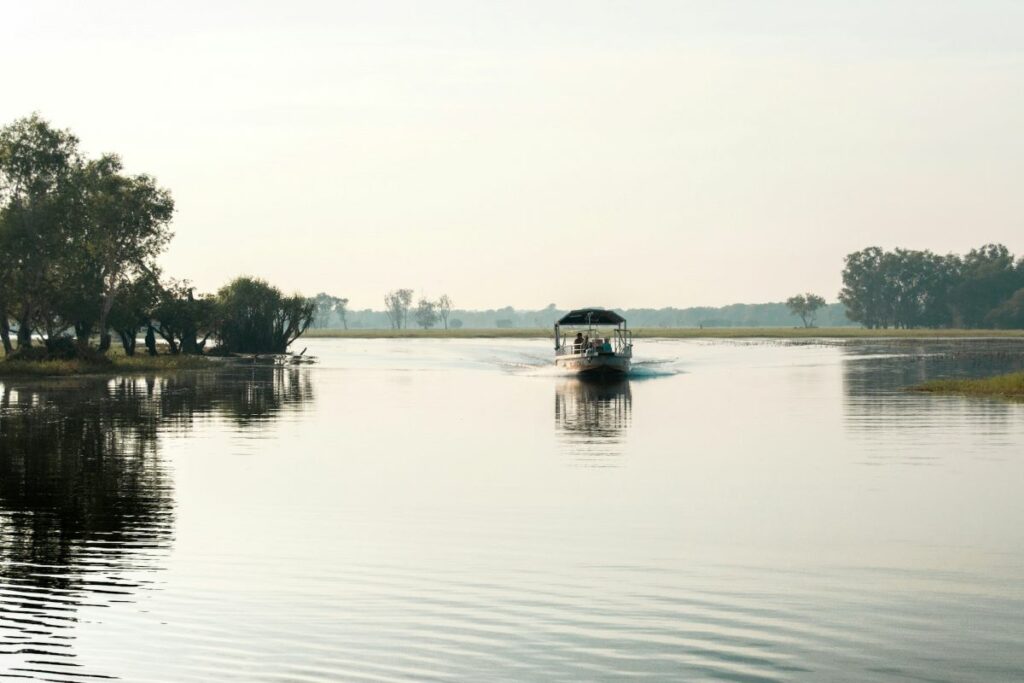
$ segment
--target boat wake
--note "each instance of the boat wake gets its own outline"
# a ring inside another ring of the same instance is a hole
[[[673,376],[681,374],[685,374],[686,371],[679,366],[677,360],[648,360],[633,362],[628,378],[638,380]]]
[[[513,361],[506,361],[499,363],[506,371],[517,375],[535,377],[574,377],[578,374],[572,370],[556,366],[549,359],[533,356]],[[627,376],[629,380],[640,380],[669,377],[687,372],[679,366],[678,361],[674,360],[647,360],[634,362]]]

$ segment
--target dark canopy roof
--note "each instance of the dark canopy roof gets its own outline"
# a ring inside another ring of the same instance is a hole
[[[571,311],[556,322],[560,325],[584,325],[588,324],[603,325],[616,325],[625,322],[624,318],[613,311],[599,308],[585,308]]]

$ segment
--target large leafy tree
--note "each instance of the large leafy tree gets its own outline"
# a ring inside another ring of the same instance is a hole
[[[150,342],[154,332],[152,316],[160,300],[161,289],[155,273],[141,273],[130,281],[122,285],[114,302],[110,309],[108,319],[109,326],[119,337],[126,355],[131,356],[135,354],[137,340],[139,332],[144,329],[147,331],[147,346],[151,354],[155,354],[155,339]]]
[[[962,268],[962,277],[952,293],[952,299],[958,324],[964,327],[981,327],[988,324],[986,318],[991,311],[1009,299],[1019,288],[1024,287],[1024,273],[1015,264],[1013,256],[1003,244],[988,244],[971,251],[963,257]]]
[[[99,329],[101,352],[110,347],[109,318],[120,292],[135,279],[155,272],[155,259],[169,241],[173,202],[168,191],[159,187],[151,176],[125,174],[119,157],[109,154],[90,161],[81,157],[77,137],[34,114],[0,129],[0,258],[5,266],[0,273],[0,334],[6,351],[11,351],[8,319],[13,319],[18,327],[18,348],[30,347],[34,332],[39,332],[50,346],[67,330],[74,330],[81,347],[88,346],[91,335]]]
[[[239,277],[220,289],[216,297],[216,335],[225,349],[230,352],[249,353],[284,353],[290,344],[307,330],[315,317],[315,305],[313,301],[298,295],[286,296],[277,288],[258,278]]]
[[[217,302],[211,297],[195,296],[194,289],[187,283],[172,280],[160,287],[157,297],[157,302],[151,317],[155,324],[155,329],[165,341],[171,354],[197,354],[201,353],[217,322]],[[150,335],[147,329],[147,346],[153,348],[148,340]]]
[[[166,247],[171,237],[169,223],[173,215],[174,204],[169,191],[158,186],[153,178],[147,175],[125,176],[120,159],[114,155],[106,155],[86,164],[81,173],[83,212],[86,223],[78,253],[83,264],[83,271],[91,274],[99,284],[99,309],[93,312],[100,334],[100,351],[106,351],[110,344],[109,317],[118,297],[129,284],[142,277],[151,277],[156,269],[155,259]]]
[[[810,293],[796,295],[787,299],[786,304],[792,314],[799,316],[803,322],[804,326],[808,328],[814,326],[816,315],[818,310],[826,305],[825,299],[817,294]]]
[[[998,328],[1005,328],[1020,329],[1024,328],[1024,287],[1014,293],[1009,299],[991,311],[985,321]]]
[[[69,131],[56,128],[36,114],[12,122],[0,130],[0,258],[4,265],[0,279],[0,314],[17,322],[19,348],[30,347],[33,330],[46,318],[52,327],[55,308],[59,306],[61,279],[66,273],[64,258],[79,226],[74,219],[76,206],[76,176],[82,165],[77,138]],[[10,350],[9,339],[4,338],[5,349]]]
[[[990,244],[971,251],[962,257],[953,254],[942,256],[930,252],[898,249],[888,253],[873,246],[847,256],[840,299],[846,306],[848,317],[869,327],[938,327],[957,326],[971,328],[1010,324],[1013,319],[1013,304],[1006,303],[1024,286],[1024,260],[1016,262],[1007,248],[999,244]]]
[[[891,302],[883,266],[884,251],[878,247],[870,247],[848,255],[842,275],[843,287],[838,298],[847,307],[847,317],[869,328],[887,327],[891,319]]]

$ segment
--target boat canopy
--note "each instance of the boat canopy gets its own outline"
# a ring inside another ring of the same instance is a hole
[[[614,311],[597,308],[585,308],[571,311],[557,321],[557,325],[617,325],[625,322],[625,319]]]

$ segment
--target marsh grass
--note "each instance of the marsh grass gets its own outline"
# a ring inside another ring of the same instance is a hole
[[[207,368],[211,365],[209,359],[203,357],[179,355],[139,356],[129,357],[122,354],[112,354],[107,359],[95,361],[79,360],[50,360],[44,361],[0,360],[0,377],[54,377],[84,375],[114,375],[147,372],[164,372]]]
[[[832,328],[738,328],[638,328],[633,330],[633,337],[638,338],[701,339],[731,339],[754,338],[787,339],[828,338],[834,339],[893,338],[1024,338],[1024,330],[900,329],[876,330],[852,327]],[[405,329],[357,330],[311,329],[306,332],[305,337],[314,338],[466,338],[553,338],[552,330],[548,328],[488,328],[484,329]],[[293,347],[301,346],[300,340]]]
[[[1013,373],[978,379],[942,379],[930,381],[911,388],[915,391],[939,394],[951,394],[971,396],[987,396],[1008,398],[1018,400],[1024,400],[1024,372]]]

